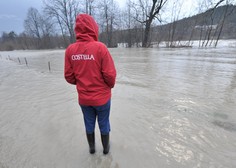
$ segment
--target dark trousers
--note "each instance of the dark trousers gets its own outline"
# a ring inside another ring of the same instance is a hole
[[[101,106],[88,106],[80,105],[81,108],[83,113],[85,126],[87,135],[88,134],[92,134],[94,131],[95,129],[96,117],[97,119],[100,131],[102,135],[106,135],[109,134],[110,130],[110,121],[109,123],[110,107],[111,101],[110,99],[107,103]]]

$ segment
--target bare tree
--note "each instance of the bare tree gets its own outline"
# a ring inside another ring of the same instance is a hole
[[[206,10],[209,9],[205,16],[204,21],[205,19],[205,25],[201,26],[201,31],[200,36],[199,47],[208,47],[206,46],[211,45],[211,43],[210,41],[212,36],[214,39],[214,34],[216,33],[218,25],[217,26],[217,27],[214,26],[215,14],[216,8],[222,4],[222,3],[226,1],[227,0],[204,0],[199,3],[202,3],[201,7],[204,8],[205,5]],[[202,37],[204,32],[205,32],[205,36],[203,37]],[[210,18],[210,22],[209,20]]]
[[[158,19],[158,16],[161,10],[168,0],[149,0],[145,1],[143,0],[139,0],[138,3],[139,8],[142,10],[141,17],[139,16],[138,15],[137,19],[139,22],[144,24],[144,37],[142,41],[142,47],[149,47],[148,41],[149,42],[150,33],[152,22],[156,19]],[[139,19],[142,18],[141,20]]]
[[[24,22],[24,27],[27,33],[28,34],[34,37],[36,37],[36,42],[37,48],[40,48],[41,39],[42,35],[41,29],[40,27],[42,22],[42,18],[40,14],[36,8],[32,8],[32,7],[28,9],[27,17],[25,21]]]
[[[113,39],[113,34],[116,18],[116,16],[119,11],[120,10],[116,7],[119,6],[112,0],[104,0],[99,3],[100,11],[99,25],[100,25],[103,36],[105,32],[105,35],[102,40],[103,41],[107,44],[108,47],[113,47],[117,44],[114,44]]]
[[[221,22],[218,24],[217,28],[219,28],[219,32],[215,41],[214,47],[218,46],[217,45],[222,32],[226,19],[226,18],[232,14],[234,10],[234,8],[230,9],[229,10],[230,5],[230,1],[227,0],[226,3],[225,12],[224,10],[224,15],[222,17]]]
[[[44,17],[40,14],[36,8],[29,8],[27,15],[27,17],[24,22],[24,25],[26,33],[32,37],[35,37],[33,41],[36,43],[36,48],[50,48],[52,47],[50,39],[50,35],[52,35],[54,30],[53,27],[52,23],[50,19],[51,18]]]
[[[134,17],[134,13],[132,9],[133,9],[133,2],[132,4],[131,0],[127,0],[126,2],[126,6],[122,13],[121,19],[123,22],[123,27],[122,27],[124,31],[124,38],[123,42],[127,43],[129,45],[125,46],[131,48],[134,43],[134,40],[137,35],[133,33],[134,31],[136,19],[135,21]]]
[[[78,2],[75,0],[44,0],[44,6],[45,4],[44,10],[49,16],[55,19],[55,25],[56,23],[59,27],[64,38],[65,46],[69,44],[68,43],[66,40],[66,36],[69,35],[69,39],[70,43],[73,43],[75,41],[74,26],[75,19],[78,12]]]
[[[177,21],[178,21],[182,6],[182,1],[177,0],[179,1],[174,1],[172,4],[171,20],[171,23],[169,24],[168,39],[167,46],[170,47],[175,47],[176,44],[174,44],[175,39],[176,41],[175,36],[177,25]]]
[[[214,47],[218,46],[217,45],[219,40],[224,26],[227,19],[234,11],[233,5],[232,5],[234,1],[226,0],[225,3],[225,5],[223,9],[224,11],[223,10],[223,15],[221,15],[221,18],[218,24],[217,25],[217,26],[211,41],[210,43],[210,47],[211,45],[215,40]],[[221,1],[217,2],[220,3],[221,3]]]
[[[128,17],[126,18],[128,18],[127,22],[128,34],[128,47],[131,47],[132,45],[132,41],[131,26],[131,18],[132,20],[131,13],[131,0],[128,0],[127,3],[127,7],[128,5],[127,11]]]
[[[94,9],[94,1],[96,0],[85,0],[85,4],[86,12],[87,14],[92,15],[92,13]]]
[[[32,8],[32,7],[28,9],[27,17],[25,21],[24,20],[24,25],[26,32],[36,37],[40,40],[41,39],[40,24],[40,23],[42,19],[40,14],[36,8]]]
[[[223,2],[225,1],[223,0],[219,0],[221,1],[217,2],[215,6],[211,9],[210,18],[211,22],[209,27],[208,25],[208,33],[206,34],[207,36],[207,40],[205,46],[206,48],[208,44],[209,43],[211,35],[212,35],[213,26],[214,18],[214,14],[217,7]]]

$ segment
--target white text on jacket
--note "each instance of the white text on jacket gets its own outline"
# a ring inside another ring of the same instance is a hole
[[[73,60],[95,60],[93,55],[79,54],[75,55],[72,55],[71,58]]]

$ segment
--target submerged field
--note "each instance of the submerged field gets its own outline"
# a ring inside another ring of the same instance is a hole
[[[113,90],[111,118],[111,153],[107,156],[102,155],[102,148],[98,127],[96,134],[96,145],[97,151],[95,155],[89,155],[83,122],[82,114],[77,102],[77,95],[75,87],[66,83],[63,76],[64,60],[64,50],[24,51],[0,52],[0,168],[22,167],[27,168],[79,168],[91,167],[110,168],[152,168],[156,167],[169,168],[177,168],[181,167],[190,168],[232,168],[236,167],[236,82],[236,49],[232,47],[223,47],[216,49],[199,49],[195,48],[185,49],[129,49],[119,48],[110,50],[115,62],[118,74],[116,86]]]

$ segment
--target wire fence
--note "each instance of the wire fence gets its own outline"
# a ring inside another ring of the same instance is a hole
[[[54,60],[59,60],[57,59],[55,59],[49,56],[45,57],[20,57],[8,55],[2,56],[4,55],[0,55],[0,60],[5,60],[14,62],[20,65],[24,65],[29,68],[33,68],[43,72],[47,71],[48,72],[63,72],[63,59],[58,59],[60,60],[58,61],[51,61]]]

